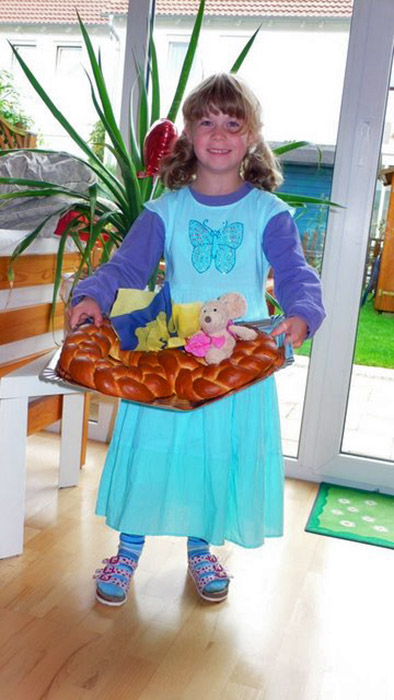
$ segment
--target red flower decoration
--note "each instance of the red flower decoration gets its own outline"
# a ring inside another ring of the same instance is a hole
[[[174,124],[169,119],[160,119],[153,124],[147,133],[144,142],[144,163],[146,171],[138,173],[138,177],[153,177],[158,174],[161,159],[169,153],[177,136],[177,130]]]
[[[55,235],[62,236],[62,235],[72,220],[76,219],[75,223],[77,224],[80,231],[80,237],[84,240],[81,236],[88,235],[88,231],[85,230],[89,228],[89,219],[85,216],[79,212],[71,210],[62,216],[59,220],[57,226],[55,230]]]
[[[85,242],[89,240],[90,233],[89,224],[89,219],[84,215],[79,212],[72,210],[70,210],[59,219],[57,226],[55,230],[55,235],[62,236],[64,232],[70,223],[75,220],[75,225],[73,229],[81,240]],[[104,232],[97,241],[96,244],[98,247],[102,247],[103,243],[107,242],[110,238],[109,234]]]

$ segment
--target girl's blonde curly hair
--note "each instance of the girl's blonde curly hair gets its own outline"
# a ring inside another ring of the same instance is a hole
[[[160,176],[164,185],[171,190],[178,189],[191,183],[195,178],[197,170],[197,162],[192,145],[187,135],[187,128],[210,112],[221,113],[244,120],[246,129],[253,135],[254,143],[247,153],[241,165],[240,173],[243,179],[258,188],[273,191],[283,180],[278,163],[272,151],[262,137],[261,107],[256,97],[246,84],[233,74],[219,73],[208,78],[195,88],[186,99],[183,106],[183,114],[185,129],[176,142],[170,154],[163,159],[160,170]]]

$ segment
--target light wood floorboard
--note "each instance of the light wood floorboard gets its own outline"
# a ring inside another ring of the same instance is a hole
[[[284,538],[269,541],[259,550],[247,550],[226,544],[220,555],[234,576],[227,603],[212,606],[198,599],[185,570],[185,541],[169,537],[148,539],[127,605],[111,609],[95,602],[92,573],[104,557],[115,553],[117,536],[94,513],[96,489],[107,446],[90,441],[79,487],[58,491],[56,486],[59,444],[57,434],[43,433],[29,437],[26,538],[24,555],[0,561],[0,700],[9,700],[277,700],[394,700],[393,648],[394,610],[393,598],[394,554],[392,550],[308,534],[303,531],[318,486],[290,479],[286,484],[286,529]]]

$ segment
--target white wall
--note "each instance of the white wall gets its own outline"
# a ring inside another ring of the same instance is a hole
[[[259,97],[263,107],[266,137],[271,141],[306,139],[322,144],[335,144],[337,131],[347,49],[350,21],[319,22],[315,21],[277,21],[263,24],[252,49],[240,71],[240,75],[245,78]],[[233,22],[211,20],[206,25],[200,40],[197,67],[189,85],[214,72],[229,69],[243,46],[258,26],[258,20],[245,20],[235,27]],[[161,65],[167,65],[170,42],[186,41],[190,31],[190,23],[182,19],[177,25],[157,18],[155,36]],[[170,72],[166,77],[172,88],[175,82],[174,77]]]

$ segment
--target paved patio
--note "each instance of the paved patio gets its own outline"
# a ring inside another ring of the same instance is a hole
[[[394,460],[394,370],[354,365],[344,438],[342,448],[343,452],[374,457],[382,459]],[[309,359],[296,355],[294,364],[276,375],[279,397],[284,453],[289,456],[296,456],[302,416],[303,399],[305,391]]]

